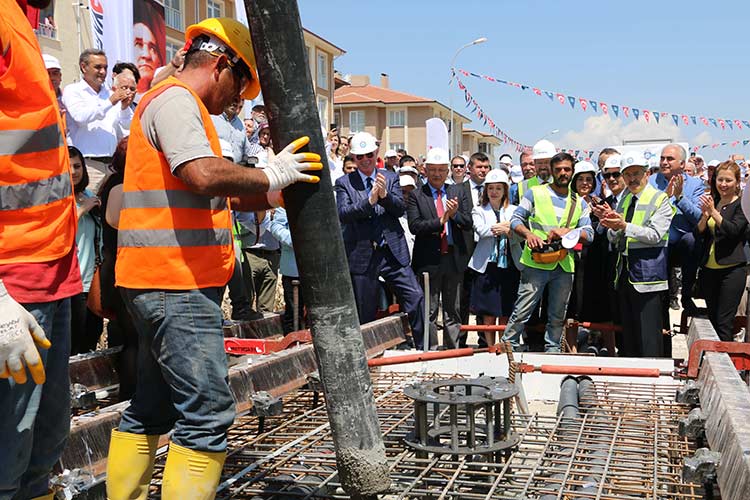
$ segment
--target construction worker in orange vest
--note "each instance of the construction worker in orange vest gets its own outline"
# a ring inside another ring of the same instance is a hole
[[[278,205],[269,194],[297,182],[318,182],[320,178],[301,172],[322,169],[319,154],[295,152],[310,140],[306,137],[296,140],[268,162],[266,169],[247,169],[222,158],[219,140],[210,115],[219,113],[239,95],[248,100],[257,96],[260,89],[249,31],[243,24],[228,18],[210,18],[186,29],[187,51],[182,72],[156,85],[140,100],[131,125],[119,223],[116,279],[139,332],[140,352],[136,393],[122,417],[119,429],[112,432],[107,469],[107,497],[112,500],[146,498],[159,436],[173,431],[162,483],[162,499],[213,499],[226,455],[226,433],[235,416],[223,342],[221,301],[224,287],[232,274],[235,261],[230,209],[259,210]]]
[[[61,456],[70,425],[70,397],[68,367],[70,351],[70,297],[81,292],[82,288],[75,248],[77,217],[63,123],[54,90],[45,67],[36,37],[27,19],[26,1],[0,0],[0,154],[0,444],[0,498],[53,498],[49,488],[49,473]],[[28,5],[42,9],[49,1],[28,0]]]

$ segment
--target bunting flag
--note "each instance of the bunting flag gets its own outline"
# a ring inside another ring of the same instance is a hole
[[[610,110],[614,113],[615,117],[619,117],[619,111],[622,110],[625,118],[629,118],[629,111],[633,111],[633,117],[636,121],[642,116],[648,123],[653,116],[655,123],[660,123],[660,119],[671,116],[673,123],[677,126],[681,126],[679,118],[685,126],[693,125],[697,126],[699,122],[704,126],[720,127],[725,130],[727,126],[733,131],[735,126],[740,129],[744,126],[750,129],[750,120],[704,117],[697,118],[696,116],[683,113],[663,112],[650,111],[646,109],[623,105],[613,104],[608,105],[601,101],[576,96],[556,91],[547,90],[528,84],[520,83],[471,72],[457,68],[457,72],[465,76],[481,79],[485,81],[514,87],[523,91],[531,89],[536,96],[546,95],[552,101],[555,97],[561,104],[569,103],[575,110],[575,101],[579,102],[581,110],[586,112],[590,106],[592,112],[608,115]]]
[[[472,107],[471,113],[475,115],[483,124],[489,128],[492,133],[498,137],[504,142],[509,144],[514,147],[516,151],[521,151],[525,149],[530,149],[530,147],[514,139],[506,132],[498,127],[492,119],[482,108],[459,77],[454,70],[453,75],[456,80],[459,89],[463,90],[466,104],[466,108]],[[465,71],[458,70],[460,73],[469,76]],[[563,97],[562,103],[564,104],[565,98]]]

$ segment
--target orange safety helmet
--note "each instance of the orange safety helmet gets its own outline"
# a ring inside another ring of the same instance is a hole
[[[260,85],[257,74],[255,57],[250,34],[248,28],[238,21],[230,18],[209,18],[188,27],[185,33],[186,41],[190,42],[196,37],[202,34],[214,36],[226,44],[246,65],[250,73],[250,82],[241,97],[247,100],[254,99],[260,92]]]

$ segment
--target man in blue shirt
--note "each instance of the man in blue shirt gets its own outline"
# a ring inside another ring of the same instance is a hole
[[[681,297],[682,307],[691,315],[695,313],[695,305],[692,299],[692,288],[695,281],[698,264],[700,249],[693,232],[701,216],[700,197],[704,192],[703,186],[698,178],[687,176],[684,171],[687,154],[684,148],[677,144],[669,144],[663,148],[660,158],[660,171],[650,176],[649,183],[654,187],[666,193],[670,198],[670,202],[676,207],[677,211],[671,222],[669,233],[669,262],[670,268],[681,264],[682,274],[682,292]],[[670,305],[676,310],[676,297]]]

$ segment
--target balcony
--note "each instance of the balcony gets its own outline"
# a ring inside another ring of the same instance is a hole
[[[42,37],[54,40],[57,40],[57,28],[54,26],[46,24],[39,24],[37,28],[34,31],[37,37]]]

